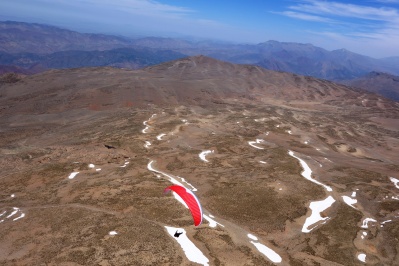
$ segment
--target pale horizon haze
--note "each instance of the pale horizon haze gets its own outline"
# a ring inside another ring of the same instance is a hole
[[[150,36],[206,39],[239,43],[259,43],[271,40],[286,42],[309,43],[328,50],[345,49],[375,58],[399,56],[399,0],[332,1],[310,0],[289,0],[273,1],[253,0],[245,1],[241,0],[221,1],[197,0],[81,0],[1,0],[0,5],[0,21],[10,20],[25,22],[43,23],[81,32],[120,35],[129,37]]]

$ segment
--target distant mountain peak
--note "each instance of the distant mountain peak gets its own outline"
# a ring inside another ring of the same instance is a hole
[[[381,77],[390,78],[397,77],[393,75],[385,72],[376,71],[372,71],[365,76],[366,77]]]
[[[351,54],[357,55],[359,55],[355,53],[348,50],[344,48],[339,49],[333,50],[330,52],[334,54],[345,55],[349,55]]]
[[[221,61],[207,56],[201,55],[196,55],[194,56],[190,56],[157,65],[148,67],[145,69],[152,72],[155,71],[166,71],[172,74],[180,73],[180,74],[184,73],[188,74],[196,71],[204,73],[212,72],[217,73],[213,69],[224,69],[231,68],[234,64],[227,62]],[[198,69],[203,69],[199,71]]]
[[[302,46],[311,47],[316,47],[313,44],[307,43],[288,42],[282,42],[274,40],[268,40],[268,41],[257,44],[261,46],[270,45],[278,46],[289,45]]]

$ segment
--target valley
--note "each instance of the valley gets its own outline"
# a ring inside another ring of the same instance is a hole
[[[358,91],[330,82],[248,66],[236,65],[200,56],[187,58],[135,71],[110,68],[55,70],[23,78],[15,83],[0,85],[0,137],[1,185],[0,202],[0,263],[6,265],[177,265],[279,265],[393,265],[398,264],[399,192],[398,188],[399,150],[399,104],[366,92]],[[194,227],[190,213],[173,195],[163,193],[164,188],[173,184],[180,184],[194,192],[202,204],[204,215],[203,225]],[[179,238],[173,236],[175,231],[184,232]]]

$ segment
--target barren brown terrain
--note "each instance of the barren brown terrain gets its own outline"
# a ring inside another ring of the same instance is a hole
[[[166,227],[183,228],[187,236],[209,261],[206,265],[399,265],[399,183],[399,114],[399,104],[371,93],[353,90],[331,82],[292,74],[275,72],[252,66],[229,64],[199,55],[140,70],[128,70],[109,68],[89,68],[51,71],[23,78],[13,83],[0,83],[0,265],[200,265],[189,259],[177,240],[167,232]],[[190,212],[171,195],[162,191],[176,179],[196,194],[207,217],[199,227],[194,227]],[[328,199],[334,202],[318,213],[310,204]],[[305,223],[315,213],[321,218],[307,227]],[[274,251],[280,259],[267,255],[260,246]],[[311,169],[311,179],[305,178],[306,166]],[[199,155],[208,150],[205,161]]]

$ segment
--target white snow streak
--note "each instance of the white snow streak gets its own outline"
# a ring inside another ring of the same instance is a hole
[[[176,185],[179,185],[185,187],[185,186],[174,177],[173,176],[157,170],[152,167],[152,165],[154,161],[152,160],[148,163],[147,168],[147,169],[151,171],[162,175],[169,178],[169,181]]]
[[[147,121],[143,122],[143,123],[146,127],[142,130],[142,134],[143,132],[144,134],[148,132],[149,126],[147,125]]]
[[[371,218],[365,218],[363,221],[361,228],[366,228],[367,230],[368,226],[368,222],[377,222],[375,219]]]
[[[19,208],[15,207],[13,207],[13,211],[3,219],[0,222],[1,223],[5,221],[5,219],[10,219],[8,218],[16,217],[11,220],[16,221],[24,217],[25,217],[25,213],[22,212]],[[0,217],[8,213],[6,212],[8,211],[3,211],[0,215]],[[17,214],[19,213],[19,216],[17,217],[14,216]]]
[[[151,142],[147,141],[145,141],[145,145],[144,146],[145,148],[149,148],[150,145],[151,147]]]
[[[258,239],[255,235],[251,234],[247,234],[248,238],[252,239],[254,241],[250,241],[258,250],[270,260],[275,263],[280,263],[282,260],[282,258],[274,251],[263,244],[257,242],[253,242],[256,241],[258,241]]]
[[[381,221],[381,225],[386,224],[384,223],[392,222],[392,220],[387,220],[382,222]]]
[[[246,235],[249,236],[247,237],[253,240],[257,241],[259,239],[257,237],[251,234]]]
[[[19,210],[19,208],[13,207],[13,211],[14,210],[11,214],[6,217],[7,219],[15,215]]]
[[[124,165],[119,167],[124,168],[131,162],[125,161]]]
[[[206,158],[207,155],[215,152],[213,151],[215,150],[205,150],[207,151],[202,151],[199,155],[200,159],[205,162],[209,162]]]
[[[155,116],[157,115],[155,114],[153,114],[148,120],[143,122],[143,123],[146,127],[142,130],[142,134],[143,132],[144,134],[148,132],[148,130],[150,127],[147,123]]]
[[[399,180],[393,177],[390,177],[390,179],[394,184],[396,187],[397,188],[399,189]]]
[[[162,140],[162,137],[167,135],[164,133],[159,134],[156,138],[159,140]]]
[[[18,215],[18,217],[13,219],[13,221],[19,220],[20,219],[26,216],[25,215],[24,213],[21,213],[19,217]]]
[[[72,172],[69,176],[68,178],[71,179],[75,178],[75,176],[80,172]]]
[[[311,177],[312,172],[310,168],[305,161],[304,161],[300,158],[296,156],[295,156],[293,151],[289,150],[289,155],[295,158],[299,161],[304,171],[300,174],[308,180],[322,186],[328,191],[332,191],[332,188],[316,180]]]
[[[270,260],[275,263],[279,263],[283,260],[282,259],[276,252],[264,245],[263,244],[252,241],[250,241],[256,248]]]
[[[259,147],[254,144],[259,144],[265,141],[262,139],[256,139],[256,141],[249,141],[248,144],[253,147],[259,149],[264,149],[263,147]]]
[[[221,225],[219,226],[223,227],[225,226],[221,224],[212,219],[211,217],[204,214],[203,217],[209,222],[209,226],[213,228],[214,228],[218,225]]]
[[[181,181],[185,183],[193,189],[190,190],[194,191],[197,191],[197,189],[191,184],[186,181],[185,178],[180,177],[178,176],[181,180]]]

